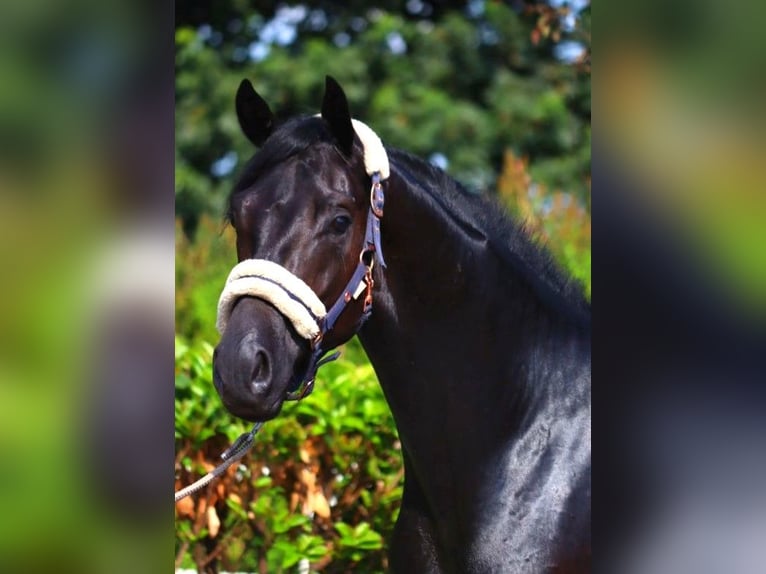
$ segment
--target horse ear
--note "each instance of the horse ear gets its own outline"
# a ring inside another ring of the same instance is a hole
[[[321,114],[328,124],[339,145],[340,150],[347,156],[351,154],[353,143],[354,133],[346,95],[336,80],[330,76],[326,76],[325,91],[322,105]]]
[[[265,101],[254,89],[249,80],[243,79],[238,89],[235,102],[237,115],[242,131],[255,146],[260,147],[271,133],[275,124],[275,118],[268,105]]]

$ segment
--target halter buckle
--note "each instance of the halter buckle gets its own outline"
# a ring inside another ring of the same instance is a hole
[[[324,333],[321,329],[320,332],[314,338],[311,342],[311,346],[312,350],[317,349],[322,341],[324,336]]]
[[[367,268],[365,273],[364,280],[367,286],[365,296],[363,307],[363,312],[368,312],[372,305],[373,301],[373,294],[374,280],[372,276],[372,270],[373,264],[371,263]]]
[[[383,189],[378,174],[373,174],[373,181],[370,193],[370,204],[372,211],[377,218],[382,218],[384,213],[384,204],[385,202]]]
[[[313,377],[309,380],[302,381],[298,388],[291,392],[286,393],[285,398],[286,401],[299,401],[306,397],[313,391],[315,379]]]

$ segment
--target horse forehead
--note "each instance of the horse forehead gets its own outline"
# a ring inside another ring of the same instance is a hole
[[[308,148],[304,153],[297,157],[297,173],[307,187],[325,195],[331,195],[335,193],[351,194],[351,186],[354,179],[353,173],[354,167],[349,161],[342,157],[339,152],[329,145],[319,145]]]
[[[321,210],[323,205],[338,203],[338,198],[345,197],[351,200],[352,205],[357,203],[357,195],[365,193],[363,188],[355,189],[353,169],[339,154],[336,150],[322,145],[314,146],[267,169],[247,188],[232,196],[231,210],[235,215],[235,220],[246,232],[252,226],[262,225],[267,220],[274,224],[279,220],[289,221],[308,211],[315,213]]]
[[[272,167],[257,180],[251,190],[265,199],[278,200],[294,199],[298,201],[315,196],[328,197],[337,192],[350,191],[349,186],[352,179],[350,166],[337,156],[332,149],[328,150],[321,146],[315,146]]]

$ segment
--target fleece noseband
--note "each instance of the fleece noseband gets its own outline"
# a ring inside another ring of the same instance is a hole
[[[365,169],[372,182],[364,242],[360,253],[358,265],[340,296],[328,310],[313,290],[301,279],[277,263],[261,259],[249,259],[241,261],[231,271],[219,299],[216,325],[219,333],[223,334],[235,304],[240,297],[247,296],[255,297],[269,302],[289,321],[300,336],[311,343],[311,355],[308,367],[302,376],[296,377],[288,389],[286,400],[300,400],[312,392],[316,373],[320,366],[337,358],[340,352],[324,357],[327,352],[322,345],[325,334],[331,330],[338,318],[351,301],[365,293],[363,313],[357,327],[357,331],[372,312],[372,270],[376,254],[381,265],[385,267],[380,239],[380,219],[383,215],[384,193],[382,184],[389,176],[389,164],[387,155],[381,141],[372,129],[358,120],[352,120],[354,129],[363,144]]]

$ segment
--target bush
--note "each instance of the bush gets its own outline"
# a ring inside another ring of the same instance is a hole
[[[321,568],[324,572],[381,571],[387,567],[382,541],[390,535],[398,512],[401,495],[403,473],[399,443],[394,423],[373,371],[356,339],[346,345],[342,358],[321,368],[314,393],[305,401],[285,404],[284,415],[264,425],[250,454],[201,494],[177,503],[176,567],[196,567],[202,572],[211,557],[217,557],[224,569],[274,573],[289,571],[301,560],[308,560],[313,571]],[[176,488],[189,483],[218,464],[217,456],[249,426],[225,413],[211,382],[212,346],[206,342],[190,343],[179,337],[176,341]]]

